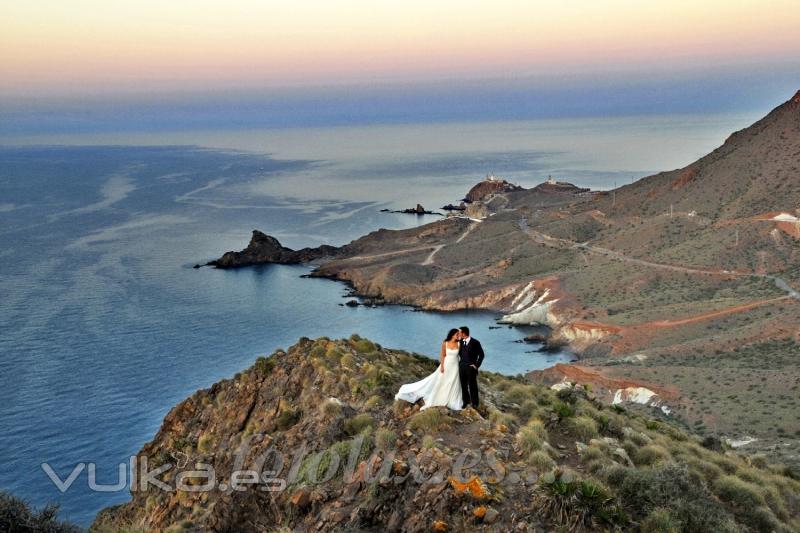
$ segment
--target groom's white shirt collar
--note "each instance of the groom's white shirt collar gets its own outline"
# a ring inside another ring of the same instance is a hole
[[[472,337],[467,337],[461,340],[465,343],[463,344],[468,344],[470,342],[471,338]]]

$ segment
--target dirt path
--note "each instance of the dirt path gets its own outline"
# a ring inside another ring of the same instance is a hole
[[[768,279],[772,280],[778,288],[786,292],[788,297],[800,300],[800,292],[791,287],[785,279],[764,273],[733,271],[722,269],[711,269],[688,267],[656,262],[630,257],[620,252],[586,243],[580,243],[547,235],[530,228],[527,223],[527,219],[523,218],[519,221],[519,227],[535,241],[539,243],[560,248],[568,247],[602,255],[630,263],[648,267],[693,274],[706,275],[744,277],[744,276]]]
[[[480,222],[472,222],[474,223],[470,224],[466,230],[455,242],[457,244],[461,242],[477,227]]]
[[[777,303],[778,302],[792,298],[788,295],[772,299],[762,300],[709,312],[696,315],[687,318],[672,320],[668,319],[644,323],[636,326],[648,328],[653,327],[671,327],[694,323],[747,310],[765,305]]]
[[[427,258],[420,264],[423,265],[428,265],[433,264],[434,258],[437,253],[443,248],[446,246],[442,244],[434,247],[433,251],[429,254]]]
[[[428,256],[420,265],[430,265],[434,263],[434,259],[436,254],[447,245],[445,243],[440,245],[436,245],[433,250]],[[472,222],[468,227],[459,237],[454,244],[457,244],[463,241],[473,230],[481,222]]]
[[[419,251],[428,250],[432,248],[436,248],[438,246],[423,246],[421,247],[409,248],[388,252],[370,255],[360,255],[344,258],[340,261],[366,260],[399,255],[403,255]],[[445,245],[437,245],[442,247]]]
[[[710,269],[687,267],[656,262],[630,257],[623,254],[606,248],[590,245],[586,243],[574,243],[572,247],[618,259],[627,262],[644,266],[669,270],[678,272],[708,275],[730,275],[735,276],[750,275],[752,274],[725,270],[723,269]]]

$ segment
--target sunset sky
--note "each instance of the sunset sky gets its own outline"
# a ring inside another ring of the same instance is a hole
[[[447,115],[447,106],[463,108],[475,100],[514,103],[522,110],[534,96],[558,108],[562,94],[565,114],[585,112],[569,100],[572,89],[596,90],[597,98],[617,95],[621,114],[651,109],[653,96],[671,104],[663,110],[691,111],[720,91],[762,109],[800,84],[800,5],[797,0],[677,0],[666,2],[633,0],[489,1],[459,0],[309,0],[287,1],[231,0],[0,0],[0,94],[8,113],[55,99],[83,103],[117,97],[129,101],[182,99],[215,93],[219,98],[243,102],[259,91],[284,91],[279,97],[292,99],[304,94],[315,103],[351,98],[357,91],[376,108],[390,105],[408,106],[407,95],[416,94],[421,103],[442,102],[436,109]],[[0,116],[13,126],[21,115]],[[671,91],[684,102],[676,106]],[[574,103],[586,98],[573,92]],[[409,88],[399,97],[398,87]]]
[[[568,74],[588,69],[625,71],[641,67],[688,68],[711,62],[733,65],[795,58],[800,50],[800,6],[796,0],[695,1],[645,2],[638,0],[587,1],[443,0],[382,1],[338,0],[269,1],[249,0],[128,0],[7,0],[0,4],[0,76],[4,92],[36,90],[58,91],[76,86],[101,89],[170,88],[203,84],[210,87],[334,83],[382,79],[434,79],[507,75]]]

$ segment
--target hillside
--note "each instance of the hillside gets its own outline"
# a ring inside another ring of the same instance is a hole
[[[609,402],[621,387],[599,387],[603,383],[636,383],[653,390],[669,391],[670,416],[697,432],[743,442],[750,453],[766,453],[785,462],[800,465],[800,420],[797,416],[800,376],[800,223],[794,220],[800,201],[800,97],[795,96],[753,125],[730,136],[720,148],[683,169],[657,174],[613,191],[592,192],[574,187],[541,185],[527,190],[496,191],[469,207],[484,218],[450,218],[407,230],[373,232],[333,251],[318,249],[313,275],[348,282],[362,295],[433,310],[488,309],[498,313],[509,324],[542,324],[552,329],[547,343],[572,349],[581,359],[576,371],[563,367],[529,379],[549,383],[559,379],[598,386]],[[242,266],[252,254],[232,253],[230,266]]]
[[[676,212],[696,211],[698,215],[713,219],[741,219],[778,211],[785,211],[792,214],[800,207],[800,106],[800,90],[792,98],[749,127],[731,134],[719,148],[686,167],[648,177],[617,189],[615,211],[621,215],[652,216],[667,213],[671,204]],[[603,210],[611,209],[611,198],[607,197],[597,206]]]
[[[150,468],[165,467],[158,479],[174,488],[180,476],[187,490],[132,492],[132,502],[100,512],[91,531],[453,531],[475,530],[498,531],[596,531],[622,529],[630,531],[790,531],[800,529],[800,482],[787,476],[788,471],[761,458],[749,460],[725,449],[718,441],[696,437],[670,424],[602,404],[584,386],[555,390],[486,372],[479,377],[486,404],[481,411],[450,412],[441,407],[420,412],[419,406],[392,400],[400,384],[418,379],[436,368],[434,360],[382,347],[355,336],[347,340],[303,339],[289,349],[258,360],[251,368],[191,396],[170,411],[156,436],[139,452],[139,461],[146,457]],[[221,490],[221,483],[231,487],[233,471],[251,470],[270,483],[239,483],[239,490]],[[211,491],[193,491],[209,480],[203,475],[177,473],[208,468],[202,465],[212,465],[218,485]],[[286,480],[285,490],[264,491],[264,487],[281,488],[274,479]]]

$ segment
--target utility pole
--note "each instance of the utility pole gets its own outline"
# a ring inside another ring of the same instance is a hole
[[[612,209],[615,207],[616,193],[617,184],[615,180],[614,185],[614,189],[612,192]]]
[[[673,204],[670,204],[670,219],[674,218],[673,217]]]
[[[739,232],[738,227],[735,231],[735,246],[738,247],[739,243]]]

